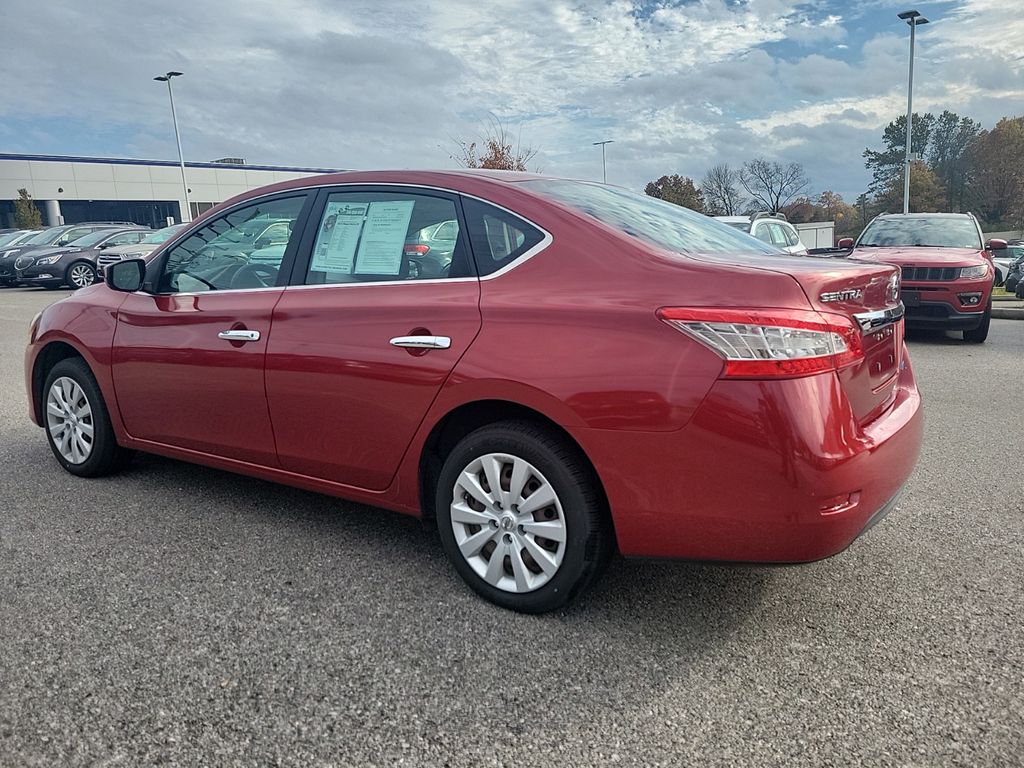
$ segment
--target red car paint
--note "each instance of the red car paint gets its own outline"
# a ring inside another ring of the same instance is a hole
[[[835,554],[851,543],[902,488],[921,449],[923,416],[900,321],[862,332],[859,357],[832,370],[786,378],[728,378],[722,356],[659,317],[659,310],[678,308],[812,316],[854,326],[852,314],[897,307],[893,267],[780,256],[679,255],[638,239],[519,184],[531,176],[490,173],[426,172],[345,173],[288,182],[247,193],[203,215],[196,226],[243,201],[270,191],[349,184],[420,185],[491,201],[552,234],[546,248],[499,275],[477,279],[297,287],[189,295],[124,294],[96,285],[48,307],[34,326],[25,364],[32,419],[39,425],[43,365],[65,344],[83,357],[96,375],[121,445],[419,515],[430,436],[449,415],[466,406],[514,407],[560,426],[591,461],[609,505],[618,546],[625,555],[773,562],[809,561]],[[453,346],[424,353],[389,346],[388,338],[413,332],[449,335]],[[215,332],[227,327],[261,330],[263,340],[245,345],[219,340]],[[154,259],[187,236],[187,231],[155,252]]]

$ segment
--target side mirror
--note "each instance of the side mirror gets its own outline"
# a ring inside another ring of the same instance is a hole
[[[991,239],[986,245],[986,249],[990,251],[1001,250],[1007,249],[1008,245],[1007,241],[1000,239]]]
[[[838,240],[837,245],[838,248],[852,248],[854,245],[854,239],[849,237],[845,237]]]
[[[104,250],[113,246],[115,244],[111,242],[106,242],[108,243],[103,243],[98,245],[97,248],[99,250]]]
[[[144,283],[146,272],[146,263],[140,259],[130,259],[117,262],[106,267],[104,273],[104,279],[107,286],[113,290],[123,292],[134,292],[140,290]]]

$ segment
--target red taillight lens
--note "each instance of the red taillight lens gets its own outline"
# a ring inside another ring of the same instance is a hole
[[[661,308],[657,314],[660,319],[704,344],[723,357],[726,362],[722,378],[792,378],[840,369],[864,359],[860,330],[851,319],[844,316],[805,310],[758,309],[750,310],[692,308]]]
[[[404,255],[408,257],[422,256],[428,253],[430,249],[429,246],[422,244],[406,244],[404,247]]]

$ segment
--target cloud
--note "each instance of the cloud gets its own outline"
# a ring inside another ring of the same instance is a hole
[[[7,0],[4,16],[8,42],[0,120],[0,140],[27,151],[78,154],[97,152],[174,157],[165,92],[151,77],[173,67],[187,74],[174,82],[185,153],[194,160],[240,155],[252,162],[344,167],[450,167],[454,136],[472,136],[492,113],[540,151],[538,162],[551,174],[599,178],[601,153],[591,142],[613,138],[608,148],[609,180],[637,188],[666,172],[699,176],[716,161],[738,163],[758,155],[801,161],[815,185],[854,195],[863,188],[862,149],[880,140],[881,128],[904,109],[907,41],[892,18],[891,3],[845,3],[841,16],[815,0],[703,0],[696,2],[621,0],[451,0],[427,4],[396,0],[220,0],[216,3],[182,0],[172,15],[164,8],[120,0],[88,5]],[[1017,111],[1024,95],[1015,40],[1024,39],[1021,22],[1006,13],[1002,0],[958,0],[945,4],[919,38],[919,75],[914,95],[922,110],[956,109],[990,123],[1005,113]]]

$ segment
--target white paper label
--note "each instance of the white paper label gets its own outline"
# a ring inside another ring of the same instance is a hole
[[[369,205],[364,203],[328,202],[315,245],[311,269],[315,271],[320,271],[346,275],[352,275],[354,259]]]
[[[355,273],[362,275],[379,275],[398,276],[401,272],[404,255],[405,242],[415,202],[411,201],[393,201],[391,202],[371,202],[369,206],[355,261]]]

